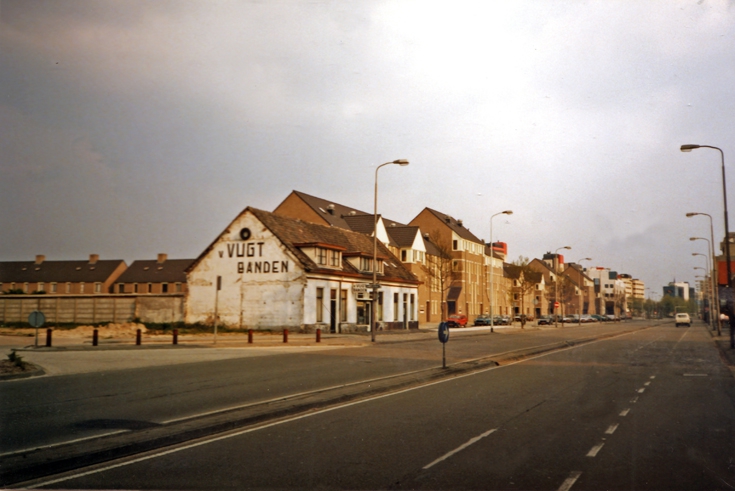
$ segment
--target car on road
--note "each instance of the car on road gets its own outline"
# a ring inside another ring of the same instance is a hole
[[[592,315],[587,314],[583,314],[580,319],[580,322],[583,323],[591,323],[596,322],[598,321],[591,316]]]
[[[453,314],[449,315],[445,321],[450,327],[465,327],[468,321],[467,316],[463,314]]]
[[[567,315],[562,318],[562,322],[565,323],[578,323],[579,316],[576,314],[572,315]]]
[[[494,325],[510,325],[511,321],[509,316],[505,316],[499,315],[501,316],[495,316],[494,319]]]
[[[493,324],[491,316],[490,316],[486,314],[481,314],[476,317],[474,321],[474,325],[477,326],[489,325]]]
[[[610,320],[605,316],[604,316],[597,314],[592,314],[591,317],[597,321],[600,322],[606,322]]]
[[[675,317],[675,326],[678,327],[681,325],[685,325],[688,327],[692,326],[691,325],[691,320],[689,314],[685,313],[677,313]]]

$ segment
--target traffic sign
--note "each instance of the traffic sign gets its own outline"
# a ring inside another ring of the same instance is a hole
[[[554,309],[560,308],[558,307],[560,306],[559,302],[554,302]]]
[[[45,316],[41,311],[35,310],[29,314],[28,321],[31,326],[35,328],[41,327],[45,322]]]
[[[439,326],[438,331],[438,336],[440,343],[444,343],[448,342],[449,336],[449,326],[446,322],[442,322]]]

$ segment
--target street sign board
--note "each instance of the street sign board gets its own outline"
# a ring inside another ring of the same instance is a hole
[[[554,306],[555,310],[557,307],[558,309],[560,305],[559,302],[554,302]]]
[[[442,322],[439,326],[438,333],[439,342],[444,343],[448,342],[449,336],[449,326],[446,322]]]
[[[31,326],[35,328],[41,327],[45,322],[45,316],[41,311],[35,310],[29,314],[28,321]]]

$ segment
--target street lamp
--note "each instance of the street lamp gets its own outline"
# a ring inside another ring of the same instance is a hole
[[[583,295],[582,288],[584,284],[583,272],[580,263],[583,261],[590,261],[593,259],[591,258],[578,259],[577,264],[580,264],[580,297],[579,308],[580,312],[579,313],[578,324],[581,325],[581,317],[583,310]]]
[[[372,319],[371,334],[371,342],[375,342],[376,338],[377,322],[376,307],[378,299],[378,295],[379,285],[377,281],[377,217],[378,181],[378,172],[380,168],[387,165],[396,164],[401,166],[405,166],[409,164],[409,161],[405,159],[400,159],[382,164],[377,167],[375,171],[374,198],[374,227],[373,231],[374,237],[373,264],[373,282],[372,287],[373,293],[371,315]]]
[[[555,328],[558,328],[558,315],[556,312],[556,306],[558,303],[558,276],[559,276],[558,272],[559,266],[558,255],[558,251],[564,249],[571,250],[571,246],[564,246],[555,250],[556,259],[555,274],[555,301],[554,306],[555,324]]]
[[[719,299],[719,287],[718,289],[719,282],[716,278],[718,275],[718,269],[715,263],[716,259],[714,245],[713,221],[710,214],[698,212],[691,212],[686,214],[687,217],[691,217],[699,215],[708,217],[710,224],[711,238],[710,245],[712,264],[712,276],[711,274],[713,289],[713,293],[716,310],[716,323],[718,336],[721,336],[720,302]]]
[[[492,219],[496,216],[504,214],[507,215],[512,215],[514,211],[510,210],[506,210],[501,212],[491,215],[490,220],[490,310],[491,328],[491,332],[494,332],[494,325],[493,304],[494,300],[493,279],[494,274],[493,247],[493,230]]]
[[[710,295],[709,293],[710,309],[710,319],[714,314],[714,313],[720,311],[713,309],[712,305],[715,301],[715,295],[714,270],[712,270],[709,275],[710,280],[709,283]],[[706,241],[708,245],[707,250],[707,256],[705,256],[707,261],[707,266],[708,268],[714,263],[710,255],[711,244],[710,240],[702,237],[690,237],[690,241],[702,240]],[[711,325],[713,332],[716,328],[716,324],[719,328],[719,314],[717,314],[718,321],[716,322],[711,320]]]

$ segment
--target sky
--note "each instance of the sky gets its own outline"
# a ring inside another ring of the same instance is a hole
[[[85,259],[93,252],[105,259],[154,259],[159,252],[174,258],[196,258],[246,206],[272,211],[293,189],[372,213],[375,166],[397,159],[409,159],[408,167],[386,166],[379,171],[379,214],[406,224],[427,206],[460,219],[477,236],[489,241],[490,215],[509,209],[515,213],[493,219],[493,239],[507,242],[509,259],[534,258],[567,245],[566,262],[592,257],[582,265],[603,267],[641,279],[660,298],[662,286],[674,280],[692,282],[706,265],[707,241],[689,241],[691,236],[711,237],[706,216],[686,217],[688,211],[712,215],[717,255],[724,232],[722,172],[719,151],[703,148],[682,154],[680,144],[715,145],[724,151],[728,186],[735,180],[735,88],[735,4],[724,0],[441,2],[422,1],[268,1],[0,0],[0,261],[30,260],[43,253],[48,260]]]

